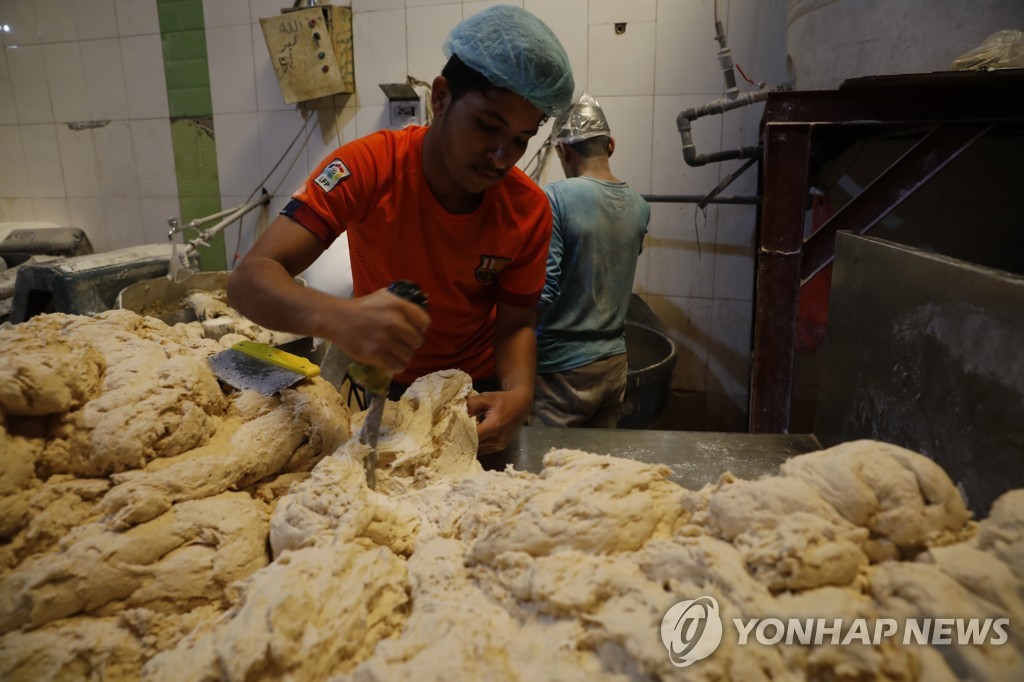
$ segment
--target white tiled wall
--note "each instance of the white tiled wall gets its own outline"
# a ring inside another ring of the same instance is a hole
[[[259,113],[227,113],[214,115],[214,126],[218,147],[217,160],[219,182],[221,193],[226,196],[247,196],[260,182],[264,174],[260,164],[261,154],[260,146],[250,142],[259,138]]]
[[[445,62],[441,47],[448,33],[463,17],[463,9],[461,3],[451,3],[440,5],[432,6],[409,6],[406,10],[406,33],[408,44],[406,72],[415,78],[429,83],[439,73]],[[363,44],[387,43],[389,31],[375,35],[363,37]],[[357,91],[360,86],[357,79]]]
[[[76,199],[102,196],[94,131],[89,129],[76,131],[70,129],[66,126],[56,126],[57,137],[61,159],[62,174],[67,197]]]
[[[140,197],[165,198],[177,196],[175,171],[163,160],[173,156],[171,132],[163,119],[138,119],[131,122],[131,152],[135,159],[139,193]]]
[[[12,27],[0,39],[0,221],[47,220],[82,227],[99,250],[166,240],[167,218],[177,215],[178,205],[156,0],[1,0],[0,21]],[[314,108],[283,103],[258,21],[291,4],[280,0],[203,0],[222,207],[237,206],[264,188],[275,196],[267,214],[252,213],[225,233],[229,259],[248,248],[259,228],[283,206],[294,187],[337,145],[386,126],[385,98],[378,84],[405,81],[407,76],[429,83],[444,65],[441,44],[454,24],[497,0],[334,0],[353,9],[356,94],[322,99]],[[715,0],[512,0],[542,18],[562,40],[574,69],[577,89],[597,96],[607,112],[617,144],[612,170],[643,193],[704,195],[741,162],[690,168],[683,161],[675,117],[685,108],[702,105],[724,94],[714,29]],[[753,207],[715,205],[698,212],[693,204],[655,203],[648,242],[638,264],[635,289],[664,320],[681,351],[673,382],[675,388],[712,393],[745,412],[753,283]],[[736,60],[753,78],[776,84],[785,79],[785,0],[719,0],[717,6]],[[694,137],[699,153],[756,143],[760,106],[694,121]],[[757,191],[753,171],[725,191],[739,196]],[[531,142],[521,166],[536,153],[551,128],[549,122]],[[564,177],[553,154],[541,183]],[[72,130],[68,123],[109,121],[98,127]]]
[[[125,85],[130,119],[166,119],[168,115],[168,102],[166,82],[163,66],[162,42],[158,34],[126,37],[121,40],[121,50],[124,67]]]
[[[89,40],[114,37],[118,35],[117,6],[113,0],[73,0],[72,4],[79,40]],[[51,0],[53,12],[68,13],[68,2],[59,0]],[[51,11],[44,14],[40,11],[40,16],[51,16]],[[155,8],[155,1],[149,3]]]
[[[724,83],[721,68],[717,59],[718,44],[715,40],[714,0],[660,0],[658,4],[658,17],[655,50],[656,54],[655,73],[655,95],[701,95],[702,102],[723,95]],[[727,14],[729,3],[719,2],[720,20],[724,21],[722,14]]]
[[[6,49],[0,49],[0,126],[16,126],[18,121],[15,102]]]
[[[591,23],[589,29],[588,90],[596,97],[619,95],[650,96],[654,94],[654,76],[656,23],[652,21],[641,22],[628,22],[625,32],[617,33],[615,25],[610,23]]]
[[[420,43],[427,47],[427,40],[416,41],[416,34],[409,37],[408,45],[402,38],[406,35],[407,15],[410,22],[422,30],[431,19],[439,20],[430,8],[410,8],[358,13],[353,16],[353,34],[354,48],[362,58],[355,60],[356,96],[360,106],[384,106],[388,102],[378,83],[405,83],[408,71],[406,67],[407,55],[416,55],[409,63],[420,65],[426,59],[420,60]],[[428,82],[434,73],[434,62],[427,62],[414,75]],[[429,45],[440,55],[437,43]]]
[[[90,120],[125,120],[129,118],[127,95],[119,38],[83,41],[80,45],[89,110]]]
[[[44,198],[65,197],[65,190],[59,174],[54,171],[60,167],[60,159],[54,126],[45,124],[23,126],[22,131],[22,146],[29,151],[26,157],[29,185],[29,196],[36,198]]]
[[[214,114],[257,112],[257,101],[255,85],[254,44],[252,27],[247,25],[226,25],[206,29],[207,57],[209,65],[211,98]]]
[[[117,22],[118,36],[150,35],[159,32],[159,22],[156,3],[146,0],[114,0]]]
[[[46,80],[50,87],[53,117],[58,122],[86,121],[91,119],[88,93],[81,47],[77,41],[42,45],[42,51],[46,73]]]
[[[56,42],[75,41],[80,38],[77,25],[77,17],[74,11],[67,11],[67,4],[57,0],[38,0],[34,4],[37,9],[36,17],[44,17],[47,34],[47,40]],[[35,17],[34,16],[33,21],[27,28],[36,28]]]
[[[14,49],[6,50],[8,66],[14,97],[17,120],[18,124],[52,123],[54,114],[47,81],[43,48],[38,45],[24,45]]]

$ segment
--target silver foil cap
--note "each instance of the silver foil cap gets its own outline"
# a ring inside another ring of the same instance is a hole
[[[555,123],[555,128],[558,132],[553,140],[557,143],[572,144],[595,137],[605,135],[610,135],[610,129],[606,118],[601,107],[596,99],[584,92],[568,111],[558,118]]]

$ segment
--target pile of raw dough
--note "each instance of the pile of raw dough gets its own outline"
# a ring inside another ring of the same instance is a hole
[[[195,316],[196,322],[179,323],[175,325],[179,330],[194,338],[205,338],[216,339],[224,348],[242,340],[250,340],[271,345],[281,345],[297,339],[298,335],[272,330],[261,326],[244,317],[227,302],[226,290],[207,291],[203,290],[195,290],[188,293],[182,301],[182,306]]]
[[[0,679],[277,680],[541,680],[774,679],[887,680],[1024,679],[1024,635],[1012,627],[1024,621],[1024,489],[1005,494],[981,523],[972,522],[954,486],[939,467],[919,454],[865,440],[790,459],[775,477],[746,482],[725,473],[717,483],[692,492],[668,481],[669,468],[570,450],[549,452],[542,474],[484,471],[477,461],[475,423],[466,413],[470,379],[456,370],[424,377],[384,413],[377,490],[365,487],[364,448],[354,436],[363,414],[350,415],[336,391],[319,377],[273,397],[223,390],[204,362],[220,345],[123,310],[90,318],[44,314],[0,334]],[[738,644],[732,618],[1010,618],[1009,643],[955,646]],[[717,599],[727,631],[717,652],[685,669],[673,667],[660,635],[662,617],[674,603],[707,595]]]

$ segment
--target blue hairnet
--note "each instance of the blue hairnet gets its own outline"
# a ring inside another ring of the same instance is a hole
[[[443,46],[444,56],[449,59],[454,53],[464,63],[484,76],[495,86],[509,90],[525,98],[549,116],[556,116],[571,104],[574,87],[571,65],[563,47],[555,35],[539,18],[519,7],[508,5],[495,5],[464,20],[454,27]]]

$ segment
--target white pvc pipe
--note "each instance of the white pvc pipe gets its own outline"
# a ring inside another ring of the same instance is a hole
[[[263,194],[259,199],[229,210],[231,211],[229,215],[211,228],[203,230],[199,236],[189,242],[186,248],[186,255],[190,255],[196,251],[198,243],[204,242],[218,233],[250,211],[261,206],[268,204],[270,200],[270,194]]]

